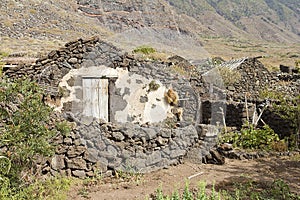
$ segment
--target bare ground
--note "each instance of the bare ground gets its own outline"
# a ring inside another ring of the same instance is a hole
[[[284,180],[289,186],[292,192],[300,194],[300,162],[299,155],[296,157],[276,157],[253,160],[236,160],[226,159],[226,163],[223,165],[197,164],[191,163],[187,161],[183,164],[171,167],[147,174],[141,175],[134,175],[128,178],[115,178],[103,179],[95,184],[91,183],[81,183],[73,186],[68,195],[68,199],[79,200],[83,199],[104,200],[122,200],[145,199],[155,193],[160,186],[165,194],[170,194],[177,188],[181,194],[188,178],[194,175],[195,176],[189,179],[190,185],[190,189],[196,189],[199,182],[204,181],[207,183],[207,188],[211,188],[214,183],[216,189],[230,189],[234,183],[239,183],[246,180],[251,180],[260,183],[267,183],[279,179]]]

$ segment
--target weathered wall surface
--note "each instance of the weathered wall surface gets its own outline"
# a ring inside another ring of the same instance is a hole
[[[69,92],[69,96],[63,97],[61,100],[60,106],[56,109],[61,111],[63,108],[63,104],[70,102],[72,103],[72,107],[70,111],[77,115],[82,115],[82,95],[83,91],[82,84],[82,77],[95,77],[99,78],[104,77],[109,79],[113,79],[113,83],[110,94],[110,121],[115,122],[130,122],[143,124],[147,122],[151,123],[160,122],[167,118],[168,115],[171,115],[171,106],[164,100],[164,95],[167,90],[167,88],[157,81],[155,83],[159,85],[158,89],[150,92],[149,85],[152,81],[140,75],[134,74],[129,74],[128,70],[120,68],[111,68],[101,65],[103,66],[95,66],[87,68],[73,69],[66,75],[63,78],[59,85],[62,88],[66,88]],[[75,85],[69,84],[71,79],[75,80]]]
[[[110,104],[110,113],[112,122],[126,122],[126,121],[142,123],[163,121],[168,116],[172,115],[171,108],[164,100],[164,94],[168,88],[172,88],[179,94],[179,106],[183,108],[183,125],[198,123],[200,100],[199,96],[191,86],[189,81],[184,78],[177,75],[172,75],[169,70],[169,63],[165,63],[160,61],[153,61],[137,60],[113,46],[96,38],[92,38],[88,40],[80,40],[66,44],[65,47],[49,53],[48,57],[38,60],[34,65],[8,70],[5,74],[11,77],[16,77],[27,76],[35,80],[45,88],[50,97],[48,102],[52,103],[57,110],[64,112],[72,112],[76,115],[80,115],[82,111],[82,79],[84,76],[113,77],[111,87],[109,92],[111,97]],[[149,83],[153,81],[160,86],[156,91],[149,91]]]

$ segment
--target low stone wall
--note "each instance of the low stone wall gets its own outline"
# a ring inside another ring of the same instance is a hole
[[[93,176],[97,173],[102,173],[102,175],[110,175],[118,170],[125,171],[146,173],[151,171],[178,164],[185,158],[197,163],[202,163],[202,158],[209,154],[211,149],[216,143],[218,130],[215,126],[207,125],[200,125],[197,131],[194,126],[190,125],[182,128],[171,129],[163,126],[153,126],[143,127],[130,123],[121,124],[105,123],[97,120],[83,119],[79,120],[71,117],[78,125],[74,128],[70,135],[64,136],[60,135],[54,139],[53,143],[57,144],[55,156],[45,161],[41,160],[37,160],[37,165],[38,173],[56,175],[60,174],[73,176],[81,178],[89,176]]]
[[[158,127],[142,127],[130,123],[122,124],[111,124],[92,123],[92,124],[79,126],[76,131],[81,135],[81,139],[86,145],[90,154],[89,156],[95,161],[100,162],[103,172],[109,169],[126,171],[130,169],[137,172],[147,172],[174,164],[178,163],[179,159],[183,157],[189,149],[192,146],[198,141],[198,135],[196,130],[193,126],[189,126],[182,128],[173,129]]]

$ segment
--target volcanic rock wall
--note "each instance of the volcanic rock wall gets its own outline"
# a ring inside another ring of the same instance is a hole
[[[97,172],[105,176],[109,176],[119,170],[144,173],[180,163],[188,153],[188,159],[201,163],[203,157],[209,154],[209,150],[215,145],[217,131],[214,127],[207,125],[202,125],[197,131],[195,127],[191,125],[182,128],[172,129],[162,126],[149,126],[145,127],[130,123],[121,124],[111,123],[95,120],[89,123],[82,123],[83,119],[77,119],[70,115],[68,115],[69,120],[74,120],[78,126],[68,135],[59,135],[52,141],[56,146],[55,156],[47,160],[41,159],[37,159],[37,171],[39,174],[64,175],[68,175],[81,178],[94,176]]]

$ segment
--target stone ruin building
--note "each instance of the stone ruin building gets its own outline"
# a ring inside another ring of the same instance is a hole
[[[166,61],[139,59],[96,37],[85,40],[81,39],[66,44],[63,48],[50,52],[47,57],[37,60],[34,64],[21,66],[6,70],[5,75],[12,78],[16,78],[26,76],[38,82],[46,91],[45,101],[50,105],[66,119],[76,125],[69,136],[58,136],[55,140],[57,147],[55,156],[49,160],[37,161],[37,168],[41,174],[65,174],[80,177],[93,176],[96,171],[108,175],[117,170],[132,170],[138,172],[148,172],[179,163],[186,158],[198,163],[202,162],[203,158],[211,153],[211,148],[216,144],[217,132],[225,117],[227,126],[240,127],[246,118],[244,96],[246,92],[250,93],[247,106],[252,115],[256,108],[258,100],[258,88],[271,83],[274,78],[256,58],[247,58],[223,63],[221,67],[235,68],[241,71],[242,77],[239,81],[229,86],[215,84],[212,80],[221,77],[212,70],[204,74],[200,74],[197,69],[179,56],[175,56]],[[174,64],[188,69],[187,74],[174,73]]]

